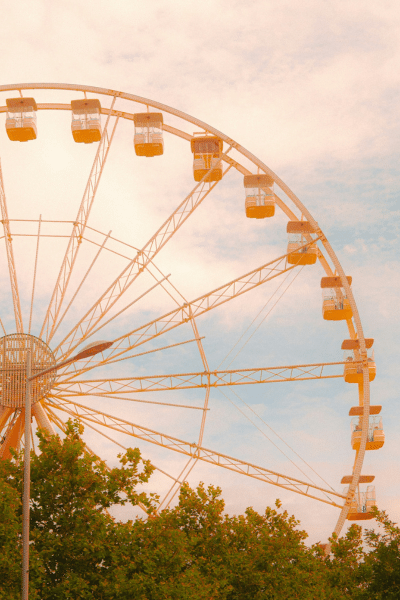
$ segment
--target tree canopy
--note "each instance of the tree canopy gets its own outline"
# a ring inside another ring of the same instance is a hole
[[[305,542],[308,534],[299,528],[299,522],[282,509],[278,500],[274,508],[267,507],[263,515],[248,507],[243,515],[231,516],[225,513],[225,505],[219,488],[202,484],[192,490],[187,483],[182,486],[178,504],[167,510],[157,511],[158,496],[141,491],[141,485],[149,481],[153,468],[149,461],[142,459],[138,449],[130,449],[120,457],[120,468],[108,469],[104,462],[87,452],[81,437],[82,429],[78,423],[69,421],[64,439],[39,432],[39,455],[32,454],[31,483],[30,600],[82,599],[117,600],[137,599],[142,600],[177,599],[210,600],[285,599],[400,598],[400,530],[383,512],[376,515],[383,528],[383,534],[368,530],[364,536],[367,550],[363,546],[362,529],[353,524],[343,538],[331,540],[331,554],[328,558],[319,544],[308,548]],[[20,598],[23,458],[15,454],[13,459],[0,462],[0,600]],[[108,512],[110,506],[141,503],[148,516],[134,521],[118,522]]]

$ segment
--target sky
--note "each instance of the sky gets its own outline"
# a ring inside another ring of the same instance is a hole
[[[366,337],[373,337],[378,376],[371,386],[371,404],[381,404],[386,440],[382,450],[367,452],[362,473],[375,475],[377,502],[396,522],[400,520],[398,369],[399,244],[398,239],[399,195],[398,150],[399,143],[400,11],[396,2],[295,2],[183,1],[31,2],[8,3],[1,34],[1,85],[34,82],[86,85],[126,92],[171,106],[204,121],[234,139],[275,171],[312,213],[333,246],[345,271],[353,277],[353,289]],[[313,477],[297,453],[336,490],[341,492],[340,477],[350,473],[354,455],[351,449],[349,408],[357,403],[357,389],[340,379],[316,381],[212,390],[203,446],[303,479],[291,460]],[[210,367],[243,368],[343,360],[340,345],[347,334],[344,324],[324,321],[321,314],[320,266],[314,265],[289,278],[277,292],[279,279],[197,320]],[[190,300],[286,252],[286,218],[278,209],[275,218],[257,221],[245,218],[242,176],[232,170],[154,261],[185,297]],[[134,156],[132,123],[123,122],[118,125],[90,219],[90,226],[132,245],[130,249],[115,242],[114,250],[131,258],[193,187],[192,156],[187,143],[165,133],[165,156],[148,160]],[[38,112],[38,140],[24,144],[11,143],[0,127],[0,154],[10,219],[75,220],[96,148],[72,142],[69,112]],[[336,508],[202,463],[189,474],[189,482],[220,484],[228,513],[241,513],[249,504],[260,511],[279,497],[288,511],[300,519],[312,542],[326,539],[336,523]],[[102,410],[186,440],[198,430],[199,411],[101,399]],[[111,367],[112,376],[199,371],[203,369],[195,343],[189,343],[164,352],[151,354]],[[38,333],[68,237],[41,239],[31,332]],[[31,237],[14,237],[15,255],[25,321],[29,320],[37,225],[14,224],[13,232],[31,233]],[[64,327],[71,326],[127,261],[109,252],[93,269],[86,286],[74,301]],[[115,337],[171,309],[173,302],[158,286],[103,332]],[[141,452],[176,477],[185,463],[184,457],[146,444]],[[84,243],[71,285],[71,295],[91,262],[103,238],[92,231],[92,243]],[[0,311],[8,333],[13,330],[7,268],[2,246]],[[205,396],[201,390],[148,394],[152,401],[201,405]],[[87,429],[88,444],[115,465],[118,446]],[[38,102],[67,102],[82,97],[82,93],[31,91]],[[186,325],[153,345],[175,344],[195,337]],[[127,294],[126,302],[134,300],[155,282],[147,273]],[[157,472],[147,487],[164,493],[169,482]],[[68,236],[71,224],[49,224],[47,232]],[[164,121],[193,134],[193,126],[168,115]],[[118,434],[114,438],[123,445],[132,445],[135,440]],[[0,107],[10,94],[0,92]],[[288,455],[283,457],[266,435]],[[278,304],[271,306],[288,285]],[[293,450],[272,433],[270,426]]]

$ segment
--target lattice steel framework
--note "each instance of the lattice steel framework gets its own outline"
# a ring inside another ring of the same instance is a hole
[[[104,125],[75,221],[57,223],[73,227],[69,234],[43,233],[43,228],[56,221],[10,219],[0,170],[0,201],[6,254],[14,313],[16,335],[12,332],[2,340],[24,339],[10,364],[4,341],[2,359],[2,395],[0,399],[0,458],[8,458],[12,447],[19,448],[24,427],[21,409],[23,402],[20,388],[24,380],[24,345],[34,343],[30,334],[40,239],[45,237],[68,238],[67,244],[44,317],[37,344],[43,349],[36,366],[67,358],[83,342],[107,327],[114,326],[127,310],[156,290],[164,290],[175,307],[133,328],[127,327],[115,335],[113,347],[100,355],[61,369],[53,379],[39,382],[32,411],[37,424],[52,432],[63,430],[65,418],[75,417],[107,439],[121,445],[116,436],[122,434],[186,456],[187,462],[178,476],[158,470],[174,482],[162,502],[166,507],[198,461],[216,466],[326,503],[341,510],[334,532],[340,532],[357,489],[366,447],[370,401],[369,371],[364,333],[352,290],[336,255],[319,225],[304,205],[271,169],[232,139],[206,123],[161,103],[122,92],[94,87],[62,84],[17,84],[0,86],[0,92],[23,94],[25,90],[55,91],[72,96],[82,92],[101,99]],[[350,338],[359,340],[358,364],[362,366],[363,382],[359,384],[359,404],[363,407],[361,443],[356,455],[348,493],[344,495],[333,490],[203,447],[207,416],[212,407],[209,396],[215,388],[338,378],[342,377],[343,362],[324,362],[265,367],[220,370],[209,363],[198,327],[200,317],[253,291],[277,278],[283,278],[299,271],[299,265],[288,264],[287,253],[267,262],[188,302],[153,260],[167,246],[202,203],[212,196],[219,181],[210,181],[211,169],[189,192],[142,247],[136,248],[90,226],[89,220],[118,122],[133,121],[138,106],[161,111],[164,116],[163,130],[188,144],[194,136],[184,128],[196,128],[204,135],[217,136],[225,146],[221,156],[223,183],[231,171],[249,175],[255,172],[268,175],[274,179],[276,204],[291,221],[308,220],[314,233],[305,235],[306,240],[318,242],[318,260],[327,277],[338,276],[349,301],[353,316],[347,323]],[[167,433],[162,433],[92,407],[89,400],[94,398],[100,400],[123,399],[148,405],[179,407],[193,413],[202,412],[197,442],[190,443]],[[196,343],[202,364],[202,371],[152,375],[111,376],[110,366],[134,357],[140,357],[178,347],[183,351]],[[30,234],[11,231],[13,226],[27,225],[38,222],[37,240],[28,334],[24,330],[13,240]],[[75,305],[75,300],[105,253],[121,257],[124,261],[121,271],[78,316],[73,326],[68,329],[66,315]],[[172,392],[202,388],[205,394],[202,406],[194,406],[190,399],[183,403],[143,399],[142,392]],[[71,288],[83,242],[97,246],[97,252],[73,294]],[[183,329],[186,323],[190,326],[193,338],[155,347],[169,331]],[[120,302],[144,273],[155,282],[122,307]],[[71,104],[63,102],[38,103],[37,110],[71,111]]]

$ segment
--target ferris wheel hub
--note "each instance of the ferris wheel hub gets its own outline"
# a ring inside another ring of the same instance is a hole
[[[31,353],[31,376],[55,365],[56,360],[52,351],[44,341],[30,334],[14,333],[0,338],[0,405],[7,407],[23,407],[25,403],[26,391],[27,361],[28,353]],[[31,382],[31,400],[32,404],[39,401],[49,392],[53,385],[56,377],[56,371],[37,378]]]

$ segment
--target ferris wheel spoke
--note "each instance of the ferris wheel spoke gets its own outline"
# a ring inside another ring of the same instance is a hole
[[[10,449],[13,448],[18,451],[22,436],[24,432],[24,417],[21,411],[17,415],[15,412],[14,417],[10,422],[0,448],[0,460],[11,458]]]
[[[40,238],[42,215],[40,215],[39,218],[36,249],[35,259],[32,288],[29,319],[28,334],[30,334],[31,330],[32,319],[32,315],[34,300],[36,280],[37,269],[39,249]]]
[[[1,165],[0,163],[0,204],[2,219],[6,249],[10,282],[13,302],[15,320],[17,333],[23,333],[23,322],[19,294],[17,276],[12,241],[12,237],[10,229],[6,198]]]
[[[178,290],[170,280],[170,279],[165,277],[159,268],[158,268],[154,262],[147,265],[147,271],[156,281],[160,281],[159,276],[163,279],[165,279],[165,283],[161,283],[161,286],[174,302],[178,306],[182,305],[182,301],[185,302],[186,300],[179,290]],[[157,271],[158,275],[154,274],[153,269]]]
[[[111,233],[111,229],[106,236],[105,234],[104,237],[103,243],[99,244],[99,248],[89,267],[80,282],[70,301],[60,317],[59,318],[57,324],[57,329],[64,319],[67,313],[73,304],[75,300],[86,280],[91,271],[98,259],[102,251],[106,246],[108,240],[109,240]],[[86,240],[88,238],[82,238]]]
[[[127,266],[83,317],[59,344],[55,350],[64,358],[68,357],[78,344],[87,338],[110,310],[154,258],[214,188],[218,182],[206,182],[208,172],[186,197],[177,208]],[[231,167],[229,165],[223,174],[224,177]]]
[[[269,367],[208,371],[148,376],[83,380],[62,381],[57,383],[58,387],[64,394],[69,391],[88,395],[94,392],[98,395],[109,394],[132,393],[214,387],[270,383],[294,381],[315,380],[337,378],[343,378],[343,371],[339,373],[327,372],[330,367],[343,366],[346,362],[331,362]]]
[[[197,344],[202,362],[204,368],[206,372],[209,372],[209,368],[207,359],[205,353],[201,338],[199,334],[195,318],[194,318],[191,307],[190,309],[191,318],[190,320],[193,331],[196,337]],[[208,408],[209,399],[210,391],[210,383],[208,382],[206,389],[205,401],[204,402],[202,420],[200,427],[199,439],[198,440],[198,445],[201,446],[202,444],[204,434],[205,424]],[[171,501],[173,497],[169,500]]]
[[[189,322],[193,318],[201,315],[285,273],[297,267],[297,265],[288,265],[286,261],[287,253],[238,278],[205,294],[190,302],[186,303],[158,318],[114,340],[113,346],[107,352],[107,357],[99,360],[95,357],[90,359],[79,368],[79,373],[83,373],[99,366],[104,365],[133,349],[185,323]],[[69,377],[74,378],[77,372]]]
[[[156,288],[160,285],[162,285],[164,281],[168,281],[169,274],[162,279],[158,281],[144,292],[120,310],[110,318],[102,323],[95,329],[91,331],[91,336],[96,334],[100,330],[114,320],[131,307],[150,293]]]
[[[140,345],[174,328],[223,304],[296,267],[296,265],[286,266],[285,261],[287,255],[283,255],[240,277],[203,295],[192,301],[184,304],[164,315],[116,339],[109,352],[110,356],[117,354],[121,348],[124,352]],[[122,346],[127,343],[127,347]]]
[[[101,137],[79,209],[68,244],[67,248],[57,280],[45,317],[40,334],[39,338],[45,338],[49,343],[58,327],[59,323],[57,320],[62,306],[84,233],[99,184],[114,136],[119,117],[117,115],[112,128],[111,134],[108,133],[110,122],[111,113],[117,96],[114,96]]]
[[[109,359],[105,359],[104,362],[98,363],[98,361],[93,368],[97,367],[103,364],[107,364],[108,366],[115,363],[139,357],[184,345],[199,341],[195,338],[172,344],[165,346],[155,348],[151,350],[146,351],[139,353],[123,355],[118,358],[114,360]],[[70,367],[73,367],[74,375],[75,376],[82,374],[90,369],[86,368],[79,368],[76,363],[72,363],[65,368],[65,372],[60,370],[60,377],[67,376],[71,375]],[[204,336],[199,339],[201,340],[204,339]],[[91,365],[90,364],[89,360],[87,364]]]
[[[169,280],[170,275],[163,275],[160,271],[161,278],[157,277],[152,271],[149,264],[146,268],[150,274],[156,281],[156,283],[143,293],[116,313],[106,321],[102,322],[97,328],[91,331],[90,336],[95,335],[100,330],[118,317],[124,312],[159,286],[163,288],[166,293],[171,297],[179,307],[183,299],[184,303],[186,301]],[[75,298],[79,288],[78,289],[64,313],[59,322],[64,318],[65,314]],[[178,293],[180,297],[181,301],[180,303],[176,296]],[[76,366],[75,370],[77,370]]]
[[[126,451],[128,450],[128,447],[123,445],[114,438],[105,434],[104,432],[97,428],[92,425],[94,424],[85,421],[85,426],[88,427],[100,435]],[[61,430],[65,430],[65,425],[61,419],[54,413],[55,412],[48,407],[48,411],[55,423],[57,423]],[[173,476],[162,469],[158,467],[152,462],[151,464],[155,469],[174,481],[180,485],[182,482],[177,479]]]
[[[191,324],[195,337],[199,351],[202,362],[205,370],[209,371],[208,361],[207,360],[202,342],[202,339],[199,334],[197,326],[191,307],[190,308],[190,320]]]
[[[315,494],[328,494],[343,500],[347,497],[341,494],[289,476],[229,456],[179,439],[144,427],[63,398],[57,398],[57,405],[51,400],[46,401],[50,407],[58,408],[68,414],[85,422],[88,421],[151,443],[222,468],[274,485],[337,507],[342,508],[338,501],[328,500]]]
[[[57,415],[54,412],[46,403],[46,412],[48,415],[50,421],[55,425],[64,433],[66,433],[67,429],[66,423]],[[85,453],[86,453],[97,458],[96,462],[100,462],[101,460],[90,448],[86,443],[84,443]],[[111,470],[106,464],[106,468],[109,472]]]
[[[47,406],[46,408],[48,413],[51,420],[62,432],[66,433],[66,424]],[[91,450],[89,446],[85,443],[84,445],[85,449],[85,453],[91,456],[96,458],[96,463],[102,462],[105,466],[108,471],[112,470],[98,457],[96,453]],[[138,502],[138,506],[147,514],[148,514],[147,508],[140,502]],[[90,427],[105,437],[113,441],[112,439],[102,433],[93,427]],[[85,425],[90,426],[89,424],[85,423]]]
[[[6,439],[9,430],[17,415],[14,408],[8,407],[0,406],[0,456],[1,454],[1,450]]]
[[[35,403],[32,407],[32,414],[35,418],[39,428],[43,429],[52,435],[56,434],[55,433],[54,429],[47,414],[42,401]]]
[[[0,406],[0,436],[2,431],[5,427],[7,423],[7,422],[11,415],[14,409],[10,407]]]
[[[198,462],[198,459],[190,457],[178,477],[174,482],[161,501],[159,506],[159,510],[168,508],[174,498],[181,488],[184,481],[186,481],[189,475]],[[207,360],[202,342],[202,339],[199,334],[196,322],[191,310],[190,309],[191,315],[190,322],[195,335],[200,355],[205,371],[209,371],[208,361]],[[203,408],[203,412],[198,441],[198,446],[202,445],[204,433],[206,417],[208,411],[208,407],[210,392],[210,385],[208,384],[206,388],[206,394]]]
[[[182,487],[183,483],[187,478],[194,467],[197,463],[198,459],[193,459],[191,456],[186,463],[178,476],[178,479],[175,480],[161,501],[159,506],[159,510],[163,509],[167,509],[170,504],[178,491]]]
[[[37,454],[35,445],[34,440],[33,429],[31,424],[30,431],[30,440],[31,448],[32,450],[35,455]]]
[[[51,423],[57,426],[59,430],[65,433],[66,429],[66,424],[56,415],[52,409],[51,410],[47,404],[46,405],[46,412]]]
[[[58,388],[54,388],[53,393],[49,396],[55,399],[59,397],[57,393],[58,391],[62,397],[68,398],[77,397],[75,398],[93,397],[114,399],[132,402],[142,403],[150,405],[157,405],[161,406],[183,408],[187,409],[204,411],[210,409],[202,407],[187,405],[172,403],[162,402],[143,400],[135,398],[112,395],[102,394],[98,394],[94,392],[86,393],[85,392],[81,393],[77,392],[65,394],[63,390]]]

